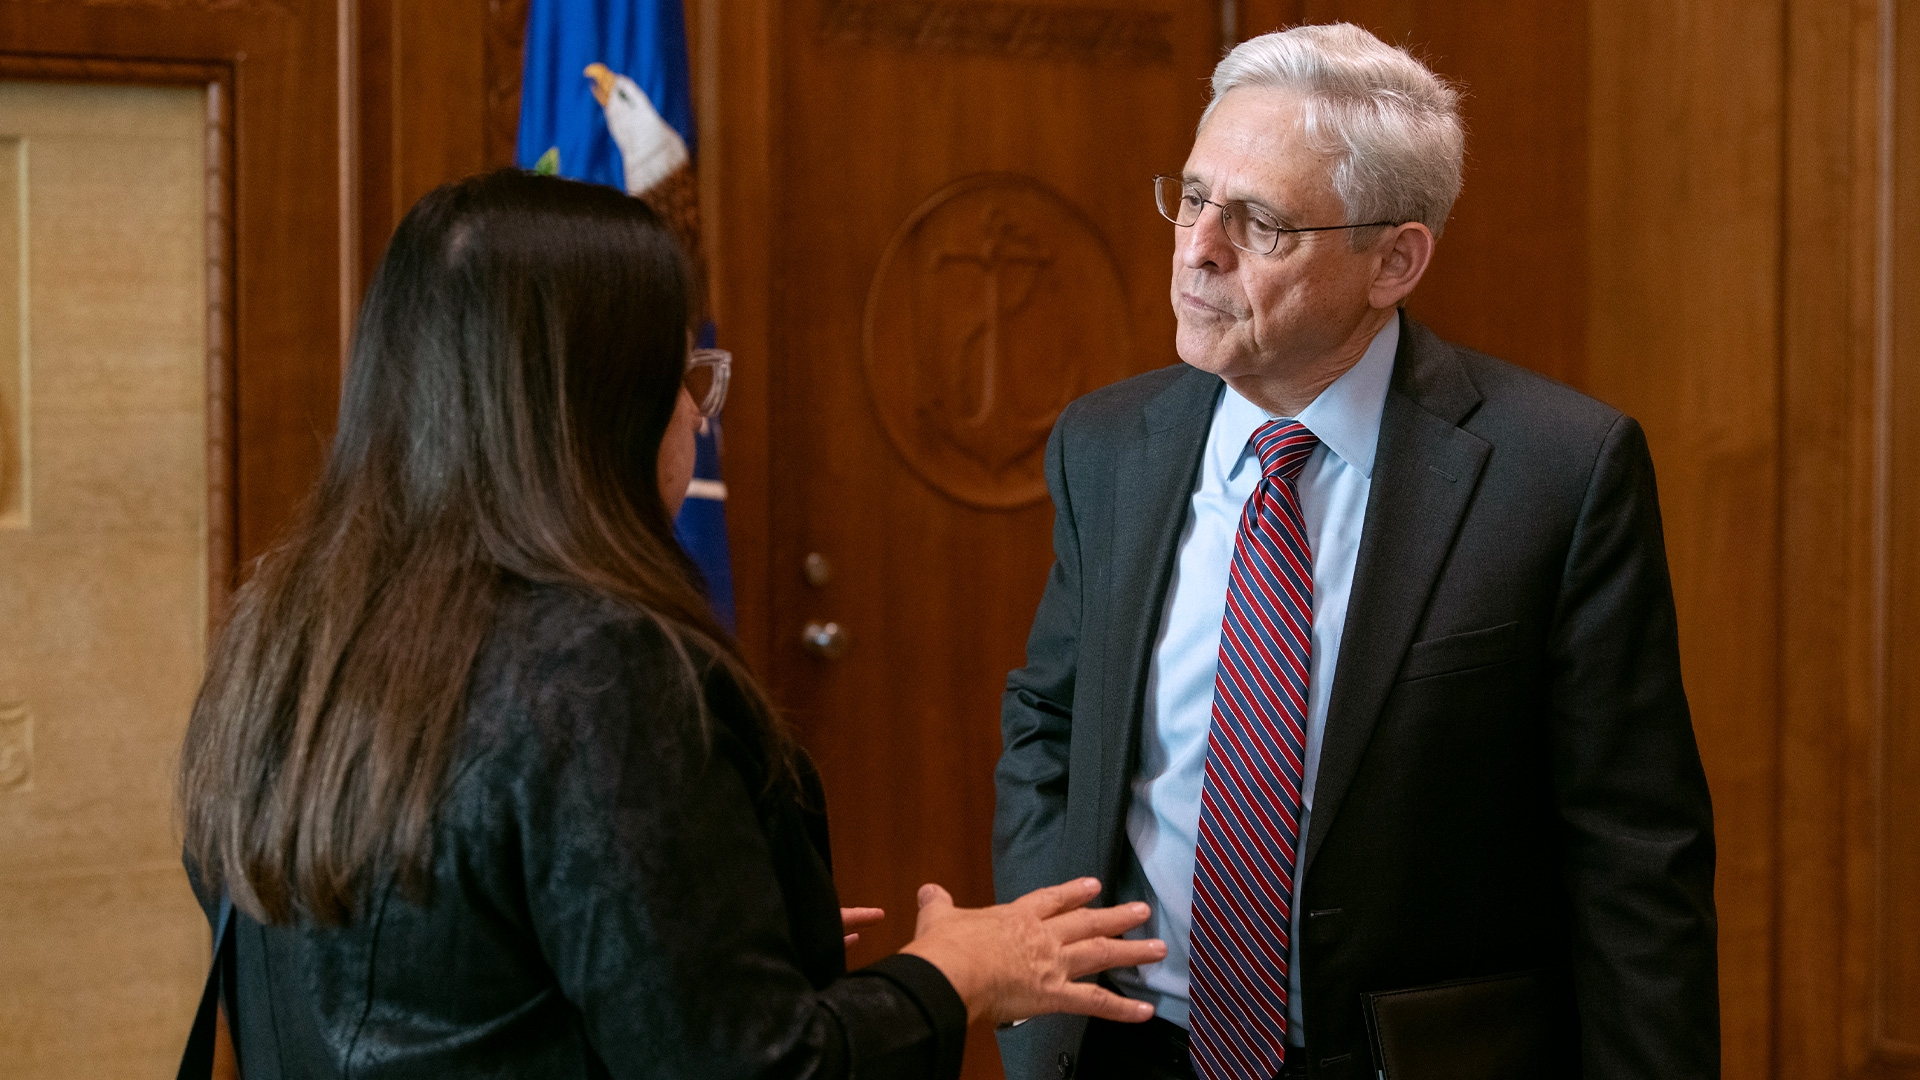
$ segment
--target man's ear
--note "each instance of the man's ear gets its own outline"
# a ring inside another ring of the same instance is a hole
[[[1375,309],[1389,309],[1397,306],[1414,291],[1430,262],[1435,243],[1435,237],[1423,223],[1409,222],[1395,227],[1380,239],[1381,261],[1369,291],[1369,302]]]

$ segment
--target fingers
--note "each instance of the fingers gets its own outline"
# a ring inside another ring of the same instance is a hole
[[[876,925],[885,919],[885,913],[883,909],[868,907],[856,907],[852,908],[841,908],[841,913],[844,931],[852,931]]]
[[[1153,1017],[1153,1009],[1150,1004],[1127,998],[1093,984],[1076,982],[1067,984],[1050,996],[1049,1007],[1051,1011],[1080,1014],[1118,1022],[1137,1023]]]
[[[921,886],[917,894],[918,914],[916,920],[916,938],[925,935],[954,912],[952,896],[940,885],[929,883]]]
[[[1013,901],[1012,905],[1026,908],[1041,919],[1049,919],[1061,913],[1081,907],[1096,897],[1100,890],[1100,883],[1095,878],[1085,877],[1053,886],[1036,889]]]
[[[843,940],[844,946],[849,948],[860,939],[859,933],[849,933],[844,935]]]
[[[1066,967],[1068,979],[1077,979],[1116,967],[1139,966],[1156,963],[1165,958],[1167,951],[1165,943],[1159,939],[1135,940],[1099,937],[1069,945],[1062,949],[1061,958]]]
[[[1132,929],[1144,923],[1150,915],[1151,908],[1143,902],[1134,902],[1106,908],[1082,908],[1064,913],[1047,920],[1047,927],[1062,944],[1069,943],[1092,937],[1112,937]]]

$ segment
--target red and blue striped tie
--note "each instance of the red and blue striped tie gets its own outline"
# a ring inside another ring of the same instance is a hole
[[[1271,1080],[1286,1061],[1290,922],[1303,776],[1312,618],[1312,560],[1295,481],[1319,440],[1298,422],[1275,420],[1262,425],[1250,439],[1262,463],[1262,478],[1243,509],[1230,570],[1199,819],[1190,946],[1190,1046],[1194,1068],[1201,1080]]]

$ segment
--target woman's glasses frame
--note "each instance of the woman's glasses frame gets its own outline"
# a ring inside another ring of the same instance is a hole
[[[683,378],[683,384],[691,395],[703,419],[711,419],[718,416],[726,401],[731,369],[731,352],[721,349],[695,349],[690,352]]]

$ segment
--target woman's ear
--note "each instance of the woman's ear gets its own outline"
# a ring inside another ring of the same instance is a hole
[[[670,517],[677,515],[694,474],[696,455],[696,435],[703,422],[698,406],[683,387],[678,393],[675,410],[664,432],[658,456],[658,480],[661,498]]]

